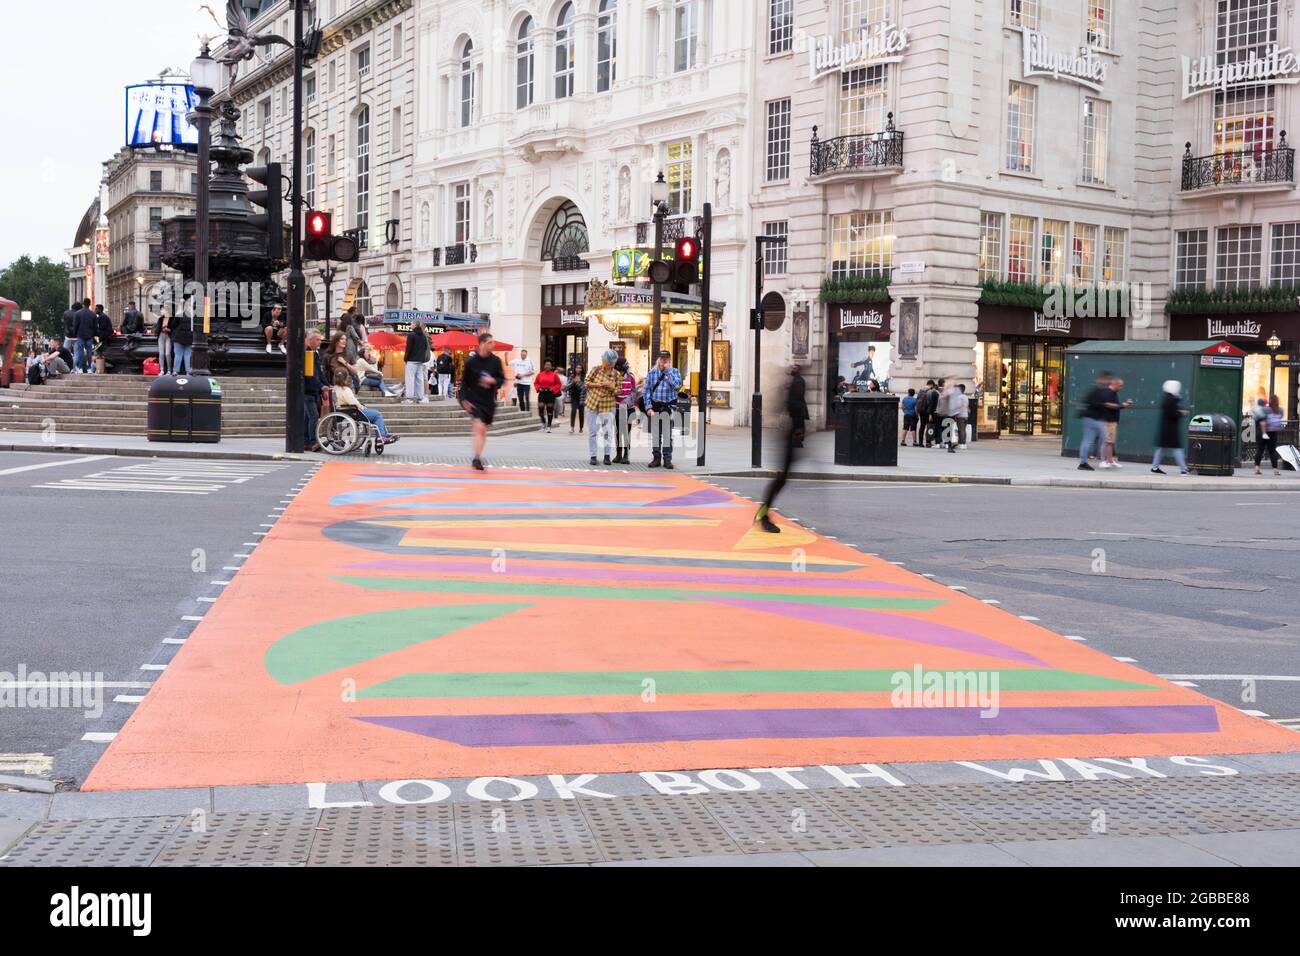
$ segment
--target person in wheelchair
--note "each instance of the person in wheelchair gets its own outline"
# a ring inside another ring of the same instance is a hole
[[[336,410],[355,409],[376,427],[382,443],[386,445],[398,441],[397,436],[390,435],[382,414],[374,409],[363,406],[357,398],[352,388],[352,377],[346,369],[340,368],[334,372],[333,403]]]

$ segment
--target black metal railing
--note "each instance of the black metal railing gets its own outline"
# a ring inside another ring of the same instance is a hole
[[[590,269],[590,263],[579,256],[575,255],[559,256],[552,259],[552,272],[583,271]]]
[[[818,127],[814,126],[811,144],[810,176],[815,177],[833,173],[901,167],[903,163],[904,133],[894,127],[893,113],[888,113],[886,129],[881,132],[850,135],[820,141],[817,135]]]
[[[678,239],[686,238],[689,234],[698,238],[702,235],[703,227],[703,217],[699,216],[694,217],[681,216],[666,219],[664,225],[664,243],[675,243]],[[638,246],[644,246],[653,241],[653,222],[637,222],[636,241]]]
[[[1186,145],[1182,168],[1182,191],[1190,191],[1224,185],[1279,184],[1295,184],[1295,149],[1286,145],[1286,132],[1282,130],[1277,146],[1263,145],[1251,149],[1199,157],[1192,156],[1190,141]]]
[[[468,244],[460,243],[445,246],[444,255],[444,261],[447,266],[458,265],[464,264],[467,260],[468,256]]]
[[[432,251],[432,264],[435,268],[442,264],[442,254],[443,250],[439,247],[435,247]]]

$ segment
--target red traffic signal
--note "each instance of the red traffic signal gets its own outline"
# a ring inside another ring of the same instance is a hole
[[[684,237],[676,240],[673,268],[673,281],[683,286],[689,286],[699,281],[700,242],[694,237]]]
[[[312,210],[307,213],[306,224],[306,232],[309,239],[329,237],[332,233],[332,213]]]

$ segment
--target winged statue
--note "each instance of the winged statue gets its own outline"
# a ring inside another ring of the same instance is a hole
[[[226,23],[227,41],[225,47],[215,58],[229,69],[228,85],[233,85],[237,75],[240,61],[252,60],[258,48],[278,44],[291,47],[291,42],[276,34],[258,34],[253,31],[250,18],[241,0],[228,0],[226,10]],[[216,15],[209,6],[204,5],[199,8],[205,10],[216,21]]]

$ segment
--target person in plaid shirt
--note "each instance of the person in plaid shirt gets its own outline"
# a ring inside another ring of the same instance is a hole
[[[656,364],[647,375],[645,382],[645,401],[647,408],[652,414],[652,429],[654,445],[649,467],[672,469],[672,429],[677,412],[677,399],[682,386],[682,378],[680,372],[670,365],[671,354],[666,350],[661,350]]]
[[[622,376],[614,367],[619,355],[612,349],[603,352],[601,366],[592,370],[586,377],[587,407],[590,465],[597,465],[598,438],[603,436],[605,453],[603,461],[605,465],[610,465],[613,442],[613,423]]]

